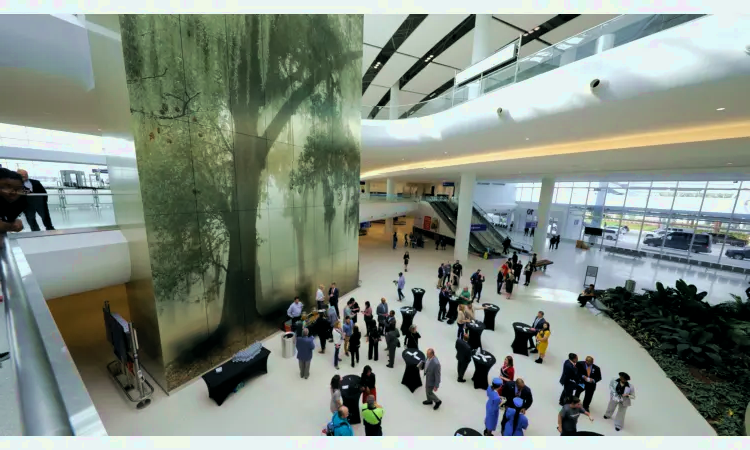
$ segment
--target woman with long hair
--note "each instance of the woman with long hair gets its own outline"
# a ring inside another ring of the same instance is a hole
[[[549,322],[544,322],[536,337],[537,341],[537,350],[539,353],[539,358],[534,362],[541,364],[545,356],[548,345],[548,340],[551,333],[550,326]]]
[[[369,301],[365,301],[365,310],[363,311],[363,315],[366,326],[370,327],[369,326],[369,322],[374,320],[373,315],[373,311],[371,307],[371,305]]]
[[[341,393],[341,377],[338,375],[334,375],[331,380],[330,384],[331,398],[330,405],[330,409],[331,413],[335,413],[343,404]]]
[[[607,409],[604,415],[604,419],[608,419],[617,411],[614,417],[615,430],[619,431],[623,428],[626,411],[631,404],[631,400],[635,398],[635,392],[634,388],[630,383],[630,378],[628,374],[624,372],[620,372],[619,377],[612,380],[609,385],[610,391],[610,398]]]
[[[515,397],[511,407],[508,407],[505,413],[506,420],[503,432],[503,436],[524,436],[524,431],[528,426],[528,420],[525,415],[525,410],[523,407],[523,401],[520,397]]]
[[[408,267],[410,256],[409,257],[409,253],[408,249],[405,253],[403,257],[404,263],[404,272],[408,272]],[[407,240],[406,242],[408,242]]]
[[[514,380],[514,376],[515,372],[513,358],[512,356],[508,355],[504,360],[503,364],[500,370],[500,374],[499,378],[505,382],[512,381]]]
[[[362,391],[362,399],[365,404],[368,396],[371,395],[377,399],[376,378],[370,366],[366,365],[363,370],[360,380],[360,384]]]
[[[359,362],[360,356],[359,352],[361,340],[361,333],[357,325],[353,325],[352,330],[352,334],[349,338],[349,348],[351,355],[351,366],[355,368],[355,358],[357,363]]]
[[[507,274],[506,272],[505,278],[506,298],[510,299],[512,294],[513,288],[514,283],[515,285],[515,280],[511,270],[509,270]]]

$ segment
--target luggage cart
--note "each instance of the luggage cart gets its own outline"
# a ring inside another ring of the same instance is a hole
[[[131,323],[127,322],[117,314],[111,314],[109,302],[105,301],[104,310],[105,327],[108,340],[113,346],[113,350],[117,359],[107,364],[107,369],[113,379],[131,402],[136,403],[136,408],[140,410],[150,405],[154,388],[144,376],[139,360],[137,332]]]

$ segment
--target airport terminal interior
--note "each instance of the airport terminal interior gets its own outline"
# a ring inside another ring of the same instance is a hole
[[[741,436],[750,428],[750,102],[750,16],[684,14],[47,15],[0,15],[0,121],[0,203],[3,229],[0,324],[0,435],[171,436],[182,435],[321,436],[332,421],[343,420],[354,436],[374,435],[363,423],[362,371],[368,365],[375,375],[383,436],[505,436],[504,420],[492,425],[492,414],[523,413],[529,424],[513,433],[530,436]],[[338,322],[351,299],[361,308],[353,316],[361,337],[358,362],[340,344],[340,361],[334,361]],[[443,264],[462,268],[445,297],[449,320],[440,320]],[[544,349],[532,325],[541,311],[549,327],[546,354],[529,353],[529,342]],[[363,313],[368,301],[378,324],[382,298],[395,317],[370,331]],[[472,322],[458,309],[463,289],[479,294]],[[460,382],[461,327],[467,332],[471,360]],[[588,408],[574,423],[559,403],[574,404],[578,394]],[[511,397],[522,378],[534,400],[517,407]],[[341,400],[349,415],[332,406],[332,377],[341,377]],[[306,377],[298,361],[305,353],[310,335],[315,345]],[[370,335],[380,336],[377,361],[368,355]],[[394,327],[400,333],[392,368],[388,362]],[[521,266],[504,275],[514,254]],[[429,385],[439,364],[439,386]],[[428,386],[440,400],[429,404]],[[415,347],[409,322],[420,336]],[[500,394],[502,407],[487,399]]]

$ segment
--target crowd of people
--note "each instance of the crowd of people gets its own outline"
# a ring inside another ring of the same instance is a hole
[[[317,319],[328,326],[315,328],[320,342],[319,353],[324,354],[326,343],[334,344],[333,365],[337,371],[343,356],[349,356],[352,368],[360,363],[360,346],[367,344],[367,362],[378,361],[380,344],[384,342],[388,360],[385,368],[395,368],[397,349],[403,346],[408,349],[419,349],[422,338],[415,323],[399,331],[394,310],[390,308],[386,297],[382,298],[374,311],[368,300],[362,310],[354,298],[348,299],[340,317],[338,307],[339,293],[335,283],[331,283],[326,297],[322,284],[316,293],[316,303],[319,309]],[[479,268],[468,279],[469,286],[462,286],[460,294],[456,295],[464,267],[457,261],[440,263],[438,270],[438,321],[447,320],[448,301],[457,301],[457,338],[455,343],[457,366],[457,383],[466,383],[465,373],[475,353],[470,344],[470,331],[466,325],[475,320],[475,311],[488,308],[480,304],[485,276]],[[488,389],[484,425],[484,435],[491,436],[498,432],[504,436],[523,436],[529,425],[527,412],[534,402],[531,388],[516,373],[513,355],[507,355]],[[564,436],[576,434],[578,417],[582,414],[592,419],[590,406],[602,373],[590,355],[580,362],[576,354],[570,353],[564,364],[560,382],[562,389],[558,402],[561,408],[557,420],[558,431]],[[375,375],[370,365],[365,365],[359,382],[362,395],[361,416],[366,436],[383,436],[384,409],[378,402]],[[298,296],[287,311],[296,335],[297,358],[299,362],[300,378],[307,379],[310,373],[310,365],[316,345]],[[620,431],[624,425],[625,413],[636,395],[629,376],[623,372],[609,383],[610,399],[603,418],[614,418],[615,430]],[[331,418],[326,427],[326,434],[334,436],[352,436],[354,432],[348,420],[349,410],[341,400],[341,377],[337,373],[331,380]],[[441,384],[441,364],[432,347],[418,366],[424,377],[425,397],[423,404],[439,409],[442,403],[437,393]],[[526,276],[524,285],[528,286],[535,267],[536,253],[523,266],[515,252],[498,269],[497,293],[505,285],[508,299],[522,272]],[[532,322],[528,348],[536,356],[535,363],[544,363],[552,331],[543,311],[539,311]],[[405,279],[402,271],[395,282],[398,302],[404,298]],[[361,313],[364,320],[364,331],[359,330],[356,317]],[[408,270],[410,256],[407,250],[404,255],[404,273]]]

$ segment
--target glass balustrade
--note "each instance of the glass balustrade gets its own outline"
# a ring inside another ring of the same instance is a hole
[[[518,60],[512,64],[482,76],[478,79],[464,85],[452,88],[432,99],[414,104],[391,106],[365,106],[361,107],[363,119],[386,120],[395,120],[391,113],[398,119],[424,117],[444,111],[484,95],[575,62],[629,43],[705,16],[700,14],[626,14],[614,18],[606,22]]]
[[[59,230],[66,229],[111,226],[116,225],[113,202],[113,195],[110,190],[98,189],[60,189],[48,188],[47,201],[47,207],[53,227]],[[29,232],[33,231],[25,214],[21,214],[19,218],[24,224],[23,232]],[[37,214],[35,218],[40,230],[45,230],[45,226],[41,216]],[[45,197],[36,194],[29,197]]]

